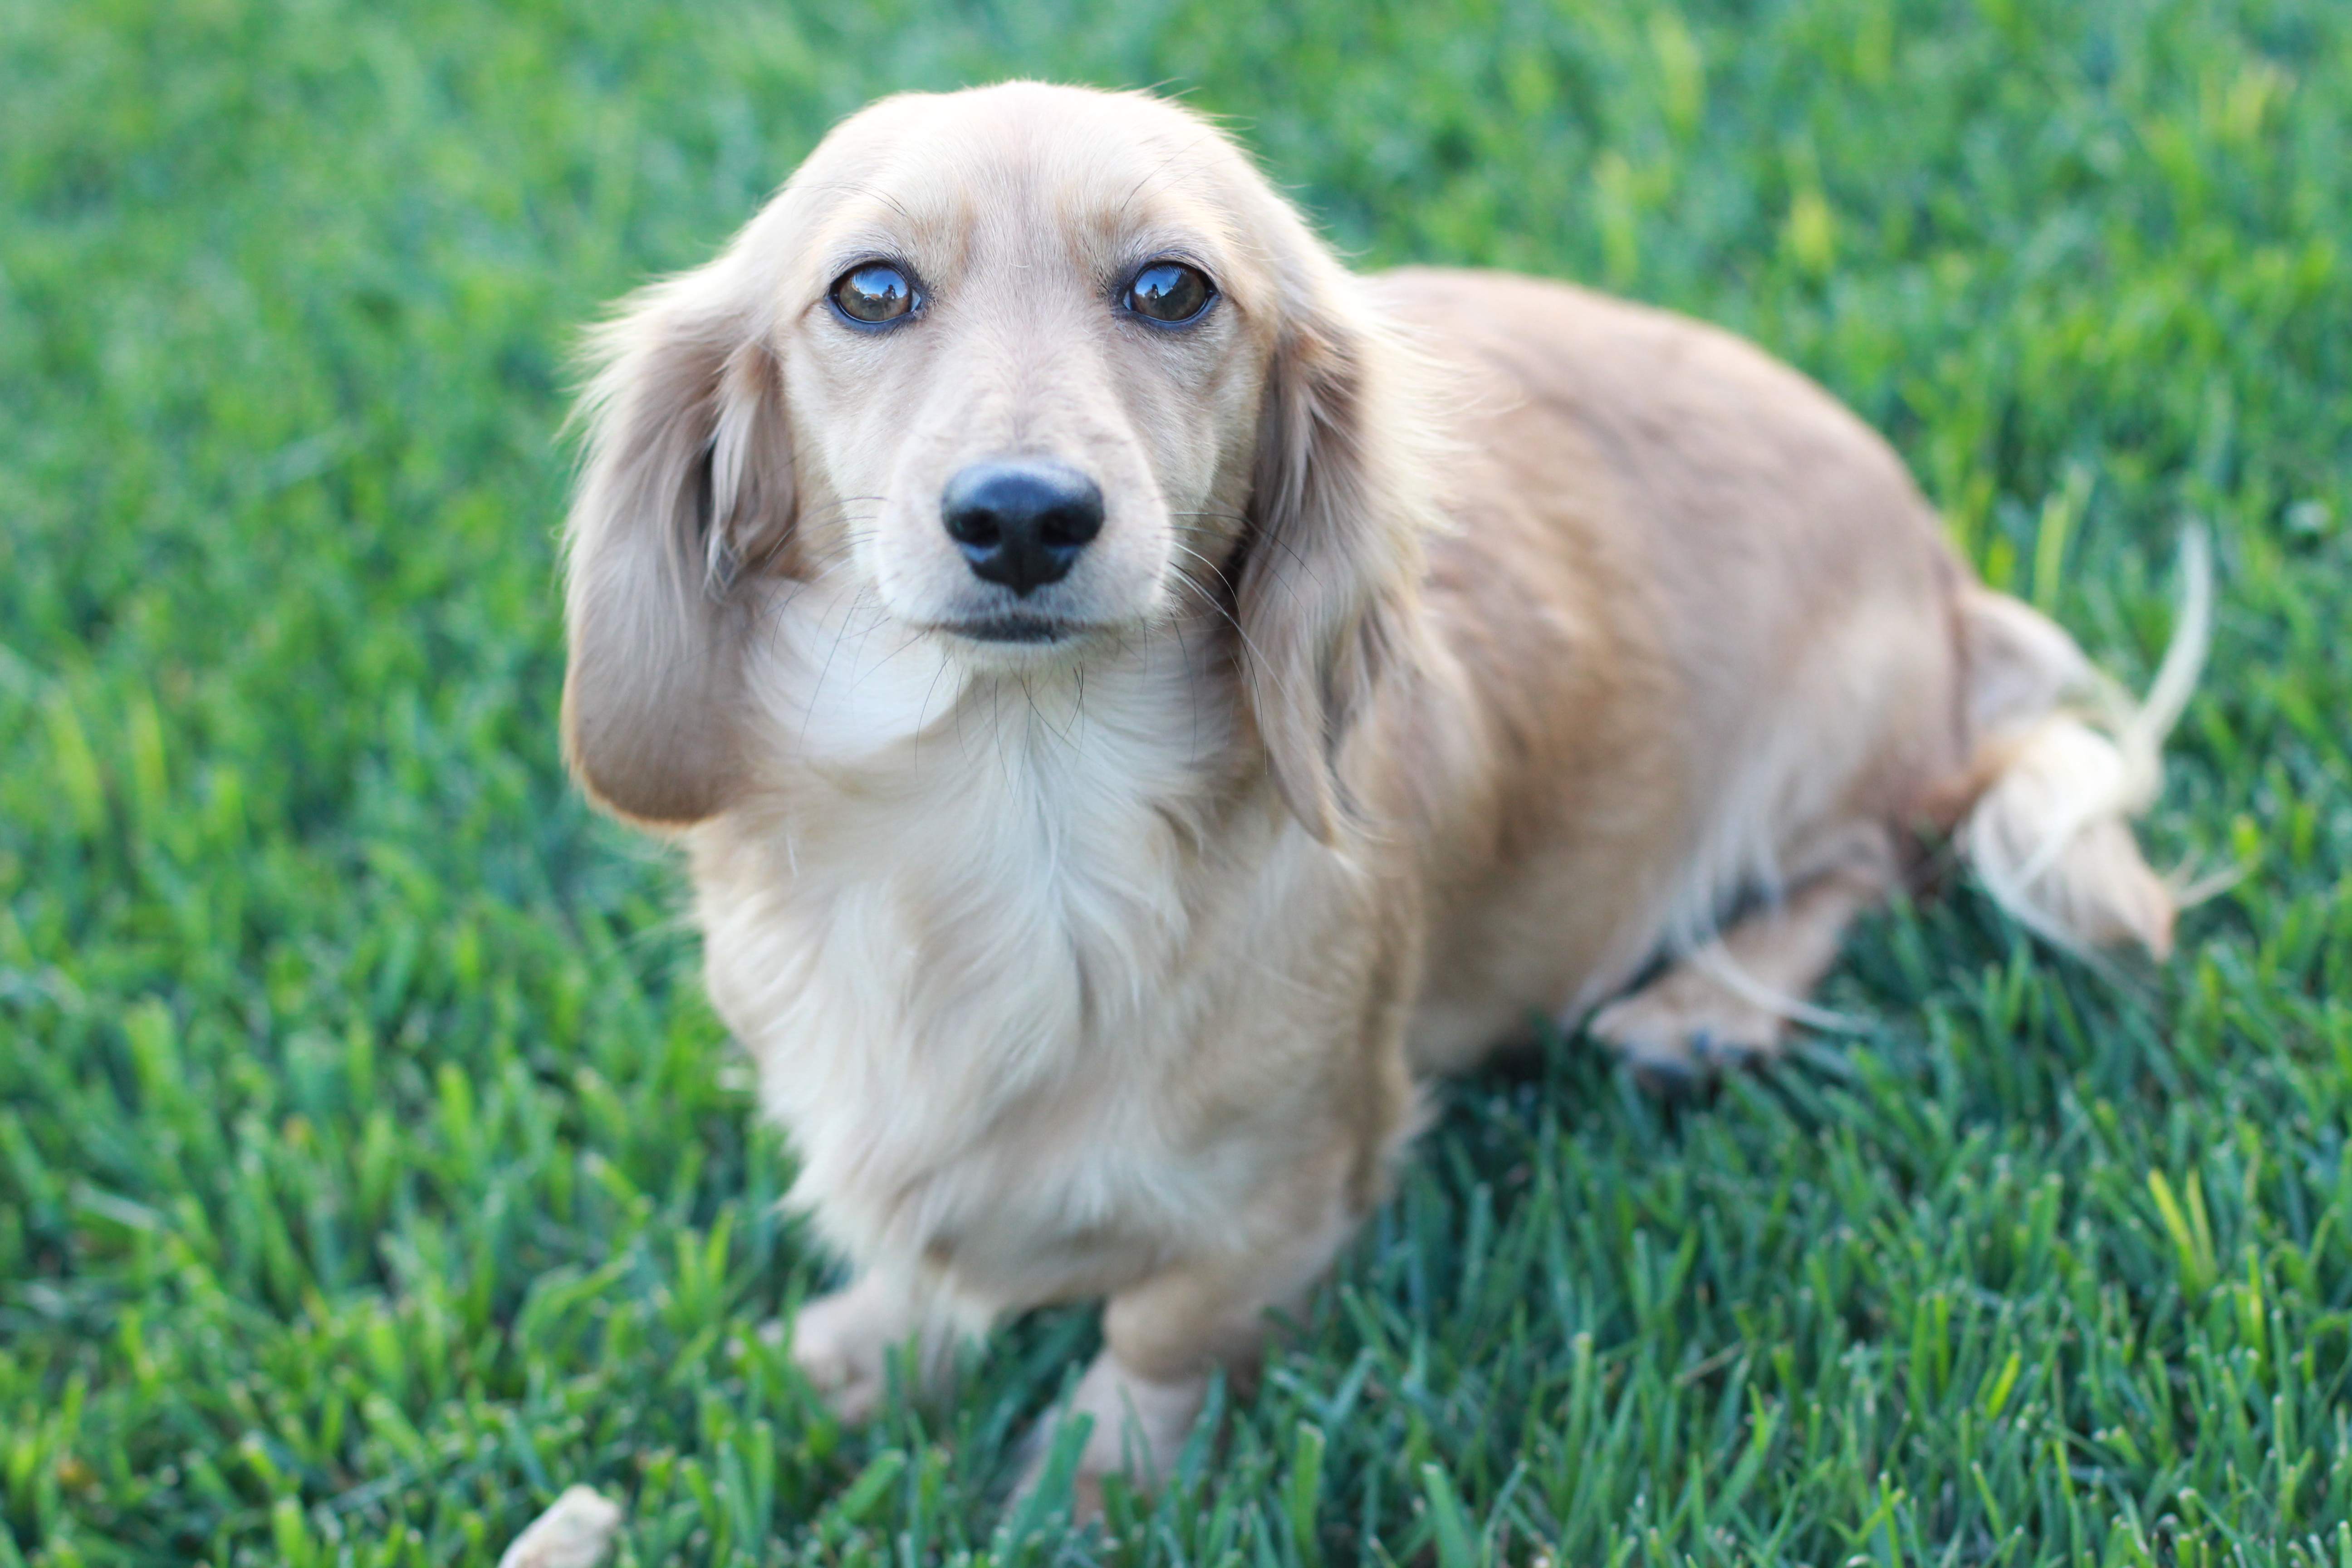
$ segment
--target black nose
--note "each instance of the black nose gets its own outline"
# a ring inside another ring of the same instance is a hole
[[[1048,459],[1017,459],[973,464],[955,475],[942,493],[942,515],[946,531],[962,551],[973,573],[982,579],[1006,586],[1021,596],[1066,575],[1084,547],[1099,534],[1104,516],[1102,494],[1094,481],[1069,466]]]

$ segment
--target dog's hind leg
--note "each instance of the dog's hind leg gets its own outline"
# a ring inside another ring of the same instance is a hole
[[[1836,960],[1845,929],[1855,916],[1883,901],[1897,879],[1892,834],[1878,824],[1860,824],[1836,834],[1785,897],[1742,918],[1705,945],[1675,960],[1639,989],[1601,1008],[1587,1021],[1589,1032],[1618,1050],[1644,1079],[1658,1087],[1677,1086],[1714,1077],[1725,1069],[1778,1057],[1790,1025],[1812,1012],[1805,999]]]

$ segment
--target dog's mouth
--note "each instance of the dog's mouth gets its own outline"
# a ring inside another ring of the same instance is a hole
[[[1055,644],[1080,637],[1091,629],[1084,624],[1058,617],[1023,614],[1003,614],[943,623],[935,629],[961,637],[982,643],[1040,646]]]

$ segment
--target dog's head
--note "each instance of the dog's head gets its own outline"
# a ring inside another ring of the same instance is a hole
[[[743,786],[748,582],[845,580],[908,634],[979,674],[1079,665],[1172,620],[1207,618],[1231,637],[1239,691],[1285,799],[1310,829],[1328,838],[1344,805],[1331,771],[1339,739],[1396,637],[1419,574],[1425,503],[1397,354],[1347,272],[1221,132],[1152,97],[1025,84],[882,101],[840,125],[717,260],[640,293],[594,339],[584,470],[570,519],[565,747],[577,776],[604,805],[644,821],[684,824],[722,810]]]

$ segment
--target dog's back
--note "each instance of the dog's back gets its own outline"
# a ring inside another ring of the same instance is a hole
[[[1465,703],[1481,716],[1472,805],[1427,841],[1444,847],[1436,876],[1454,895],[1454,917],[1433,922],[1452,957],[1433,956],[1418,1057],[1443,1067],[1477,1051],[1532,1007],[1577,1016],[1665,947],[1690,944],[1738,897],[1790,886],[1851,849],[1852,824],[1904,820],[1968,755],[1953,626],[1959,576],[1924,500],[1885,443],[1811,382],[1717,329],[1571,288],[1500,274],[1412,270],[1377,284],[1439,371],[1459,455],[1445,498],[1456,527],[1433,549],[1432,599]]]
[[[1444,500],[1455,527],[1432,547],[1431,605],[1448,658],[1418,723],[1423,743],[1398,749],[1422,777],[1399,792],[1425,813],[1435,918],[1415,1059],[1438,1069],[1470,1060],[1535,1007],[1577,1017],[1656,956],[1700,948],[1741,900],[1776,901],[1824,872],[1886,883],[1916,830],[1950,828],[2003,770],[2007,734],[2048,716],[2090,668],[2063,634],[2021,605],[1974,584],[1948,551],[1932,510],[1884,440],[1811,381],[1719,329],[1566,286],[1496,273],[1409,269],[1374,284],[1433,366],[1454,448]],[[2150,907],[2155,882],[2111,805],[2087,886],[2054,891],[2085,945],[2135,936],[2159,946],[2169,911]],[[1973,842],[2021,870],[2069,809],[2012,783]],[[2088,764],[2045,739],[2042,773]],[[2019,909],[2036,907],[2015,876],[1997,885]]]

